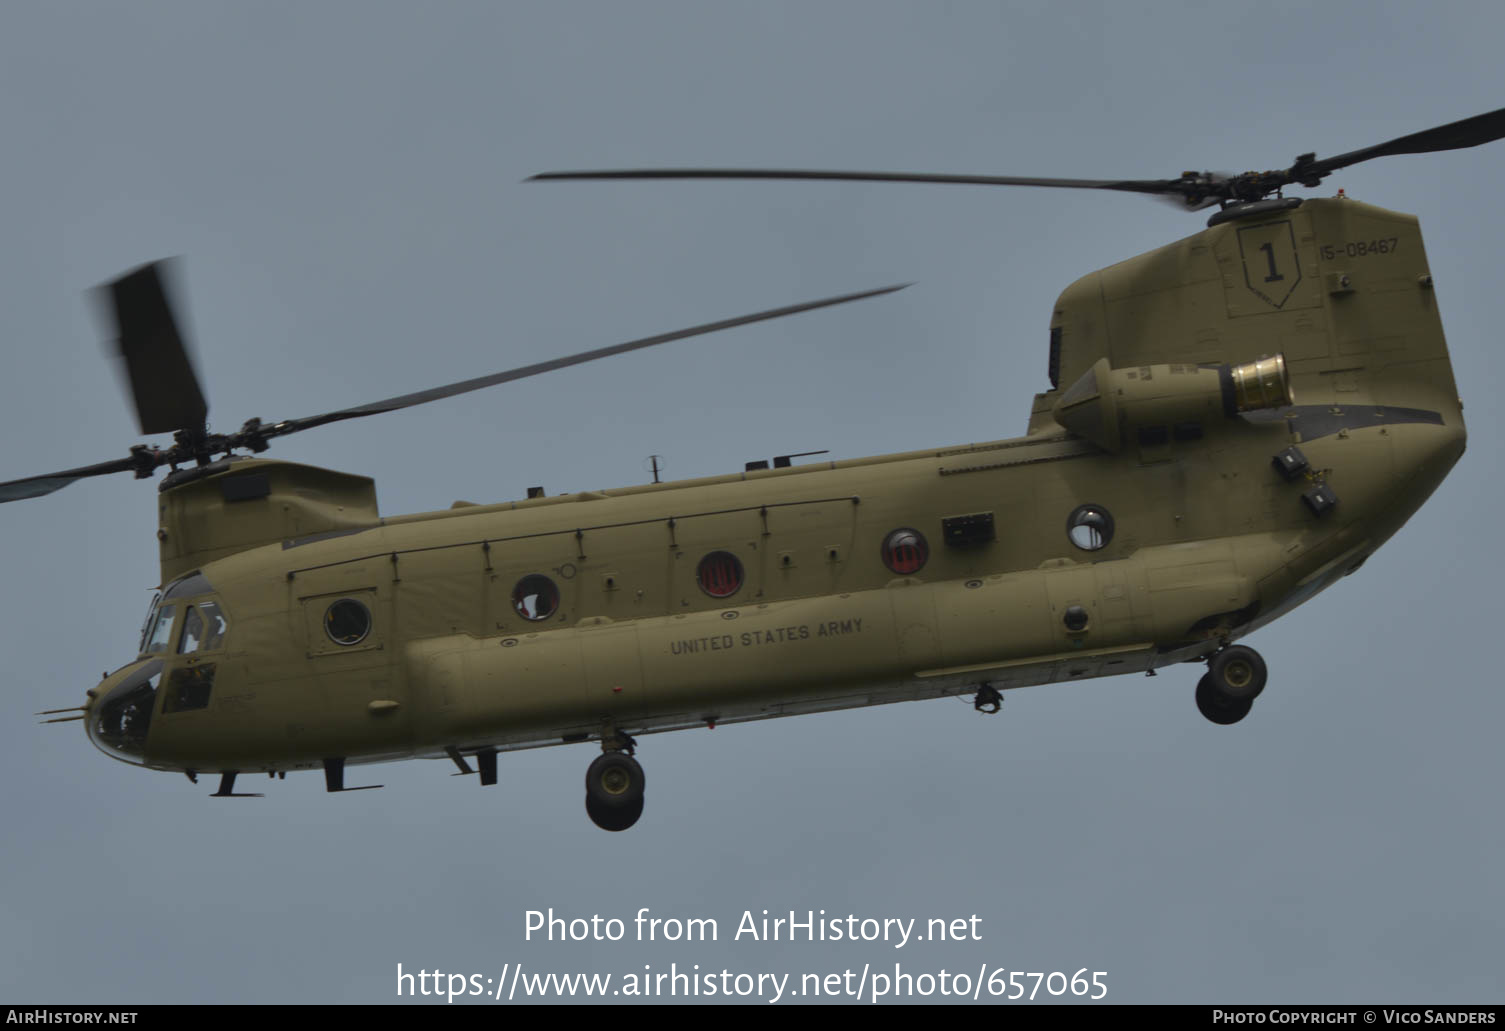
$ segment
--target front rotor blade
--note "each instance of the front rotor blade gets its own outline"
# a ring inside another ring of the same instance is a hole
[[[1314,167],[1323,173],[1377,157],[1432,152],[1470,148],[1505,137],[1505,108],[1497,110],[1405,136],[1380,144],[1315,162]]]
[[[587,362],[694,336],[890,293],[905,288],[908,284],[892,286],[779,308],[644,338],[501,372],[328,413],[277,423],[262,430],[262,436],[270,438],[338,421],[397,410]]]
[[[51,473],[0,483],[0,503],[15,501],[42,496],[60,489],[81,478],[135,469],[138,463],[129,457],[70,470]]]
[[[758,169],[683,169],[654,169],[550,172],[534,175],[526,181],[630,179],[736,179],[861,181],[1033,186],[1085,189],[1098,189],[1155,194],[1181,192],[1179,180],[1092,180],[1084,179],[845,171]]]
[[[208,408],[184,345],[164,281],[167,264],[155,261],[100,287],[101,293],[108,291],[108,306],[114,318],[120,355],[125,361],[141,431],[146,434],[169,433],[182,429],[203,432]]]

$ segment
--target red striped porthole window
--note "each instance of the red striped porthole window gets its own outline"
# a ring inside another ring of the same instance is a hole
[[[739,560],[729,552],[717,551],[708,554],[701,560],[697,569],[697,580],[702,590],[709,595],[716,598],[724,598],[735,594],[743,584],[743,569]]]
[[[909,575],[917,572],[924,567],[928,559],[928,545],[920,532],[910,528],[902,528],[892,532],[885,538],[882,549],[883,562],[892,572],[902,575]]]

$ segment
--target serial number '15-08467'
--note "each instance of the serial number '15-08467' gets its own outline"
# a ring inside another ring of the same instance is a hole
[[[1398,249],[1398,237],[1392,237],[1350,242],[1343,244],[1320,246],[1321,256],[1324,260],[1332,260],[1341,254],[1353,258],[1392,253]]]

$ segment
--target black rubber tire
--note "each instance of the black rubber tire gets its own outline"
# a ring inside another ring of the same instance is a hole
[[[1258,652],[1245,646],[1233,645],[1218,652],[1212,659],[1209,666],[1212,688],[1223,700],[1231,702],[1251,702],[1259,696],[1266,684],[1268,675],[1266,664]]]
[[[645,774],[639,763],[632,757],[622,752],[611,752],[600,755],[588,768],[586,779],[587,798],[595,802],[602,809],[628,809],[635,805],[641,806],[645,785]]]
[[[633,805],[626,807],[600,807],[590,795],[586,796],[586,811],[591,820],[601,829],[612,832],[624,831],[634,825],[641,816],[643,809],[643,800],[640,796]]]
[[[1198,709],[1205,718],[1218,725],[1232,725],[1242,720],[1252,709],[1252,700],[1231,700],[1221,697],[1216,688],[1211,673],[1203,675],[1198,684],[1195,694],[1195,699]]]

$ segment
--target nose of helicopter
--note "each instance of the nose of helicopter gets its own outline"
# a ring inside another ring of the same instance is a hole
[[[149,659],[130,664],[105,678],[93,691],[93,700],[86,712],[85,725],[90,740],[100,750],[111,757],[135,764],[144,764],[151,720],[163,666],[162,659]]]

